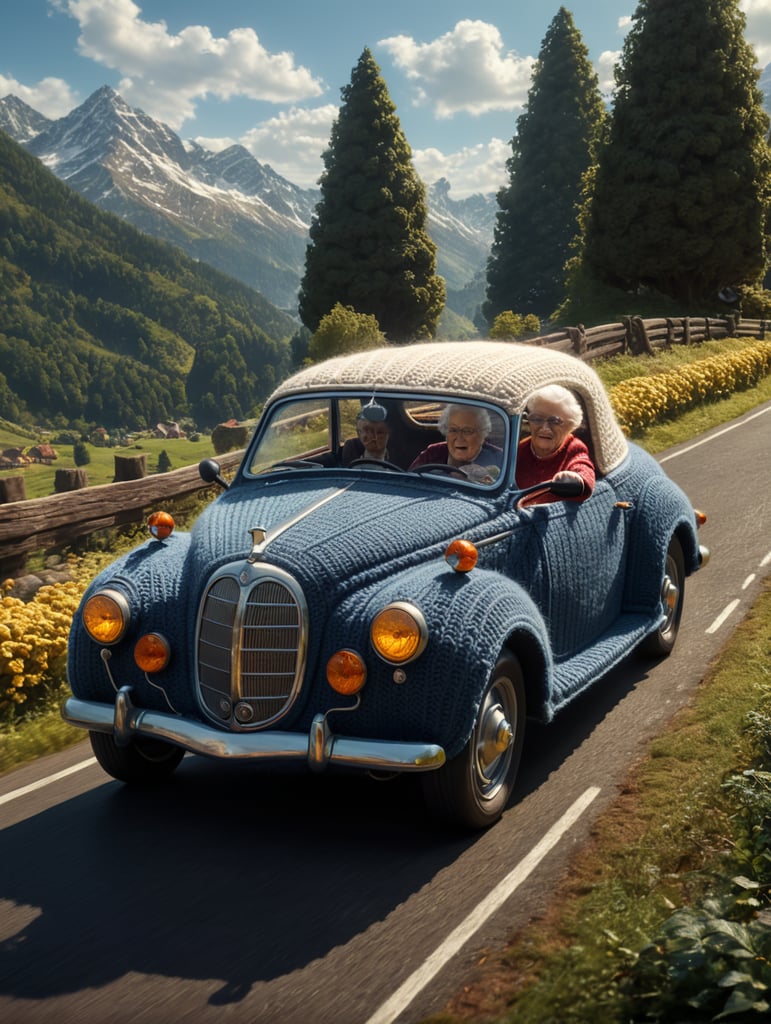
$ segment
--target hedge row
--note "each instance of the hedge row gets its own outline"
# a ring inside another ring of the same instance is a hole
[[[609,391],[610,400],[620,424],[628,436],[634,436],[654,424],[674,418],[703,403],[716,401],[729,396],[735,392],[755,387],[771,370],[771,341],[760,341],[737,352],[710,357],[681,367],[674,371],[628,379],[612,387]]]

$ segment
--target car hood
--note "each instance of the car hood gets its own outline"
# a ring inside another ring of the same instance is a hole
[[[338,476],[334,481],[280,480],[242,482],[225,493],[200,516],[193,530],[190,557],[196,562],[195,569],[200,575],[231,559],[249,556],[256,539],[259,559],[276,564],[300,576],[326,577],[337,582],[365,577],[387,563],[391,570],[440,556],[447,541],[490,520],[495,508],[488,495],[482,500],[471,493],[440,484],[431,486],[413,478],[401,481],[368,474],[356,477]]]

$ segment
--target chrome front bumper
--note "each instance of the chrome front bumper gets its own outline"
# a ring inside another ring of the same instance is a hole
[[[331,765],[377,771],[425,771],[439,768],[446,760],[442,746],[428,743],[402,742],[334,736],[324,715],[315,716],[309,735],[282,731],[239,733],[224,732],[206,724],[185,719],[169,713],[137,708],[131,702],[129,686],[118,691],[114,705],[68,698],[62,709],[62,717],[71,725],[91,731],[113,733],[117,745],[127,745],[137,735],[162,740],[197,754],[223,759],[249,761],[306,761],[311,770],[320,771]]]

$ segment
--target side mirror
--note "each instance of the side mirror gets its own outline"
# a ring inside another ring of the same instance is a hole
[[[579,481],[571,480],[567,481],[551,481],[548,485],[548,489],[553,493],[559,497],[565,498],[576,497],[580,495],[583,491],[583,483]]]
[[[516,503],[517,509],[528,506],[528,497],[537,493],[543,493],[550,492],[560,498],[568,498],[577,497],[583,492],[583,483],[575,480],[561,481],[547,480],[523,489],[522,490]]]
[[[205,459],[200,462],[198,467],[200,476],[203,481],[208,484],[216,483],[224,489],[228,489],[228,483],[222,478],[220,465],[215,459]]]

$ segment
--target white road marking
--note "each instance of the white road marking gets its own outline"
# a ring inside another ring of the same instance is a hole
[[[89,758],[89,759],[62,770],[28,785],[0,796],[0,805],[4,804],[62,779],[78,771],[96,764],[96,758]]]
[[[755,573],[751,573],[744,581],[742,585],[742,590],[746,590],[748,586],[750,586],[755,580],[757,578]]]
[[[750,422],[754,419],[767,413],[771,412],[771,405],[747,417],[740,422],[731,425],[721,430],[659,460],[660,464],[666,462],[681,455],[685,454],[729,432]]]
[[[741,600],[735,599],[730,602],[706,630],[706,634],[711,634],[716,632],[727,618],[728,618],[739,605]]]
[[[479,928],[528,877],[590,805],[600,792],[600,787],[589,787],[508,875],[504,877],[424,962],[368,1020],[365,1024],[391,1024]]]

